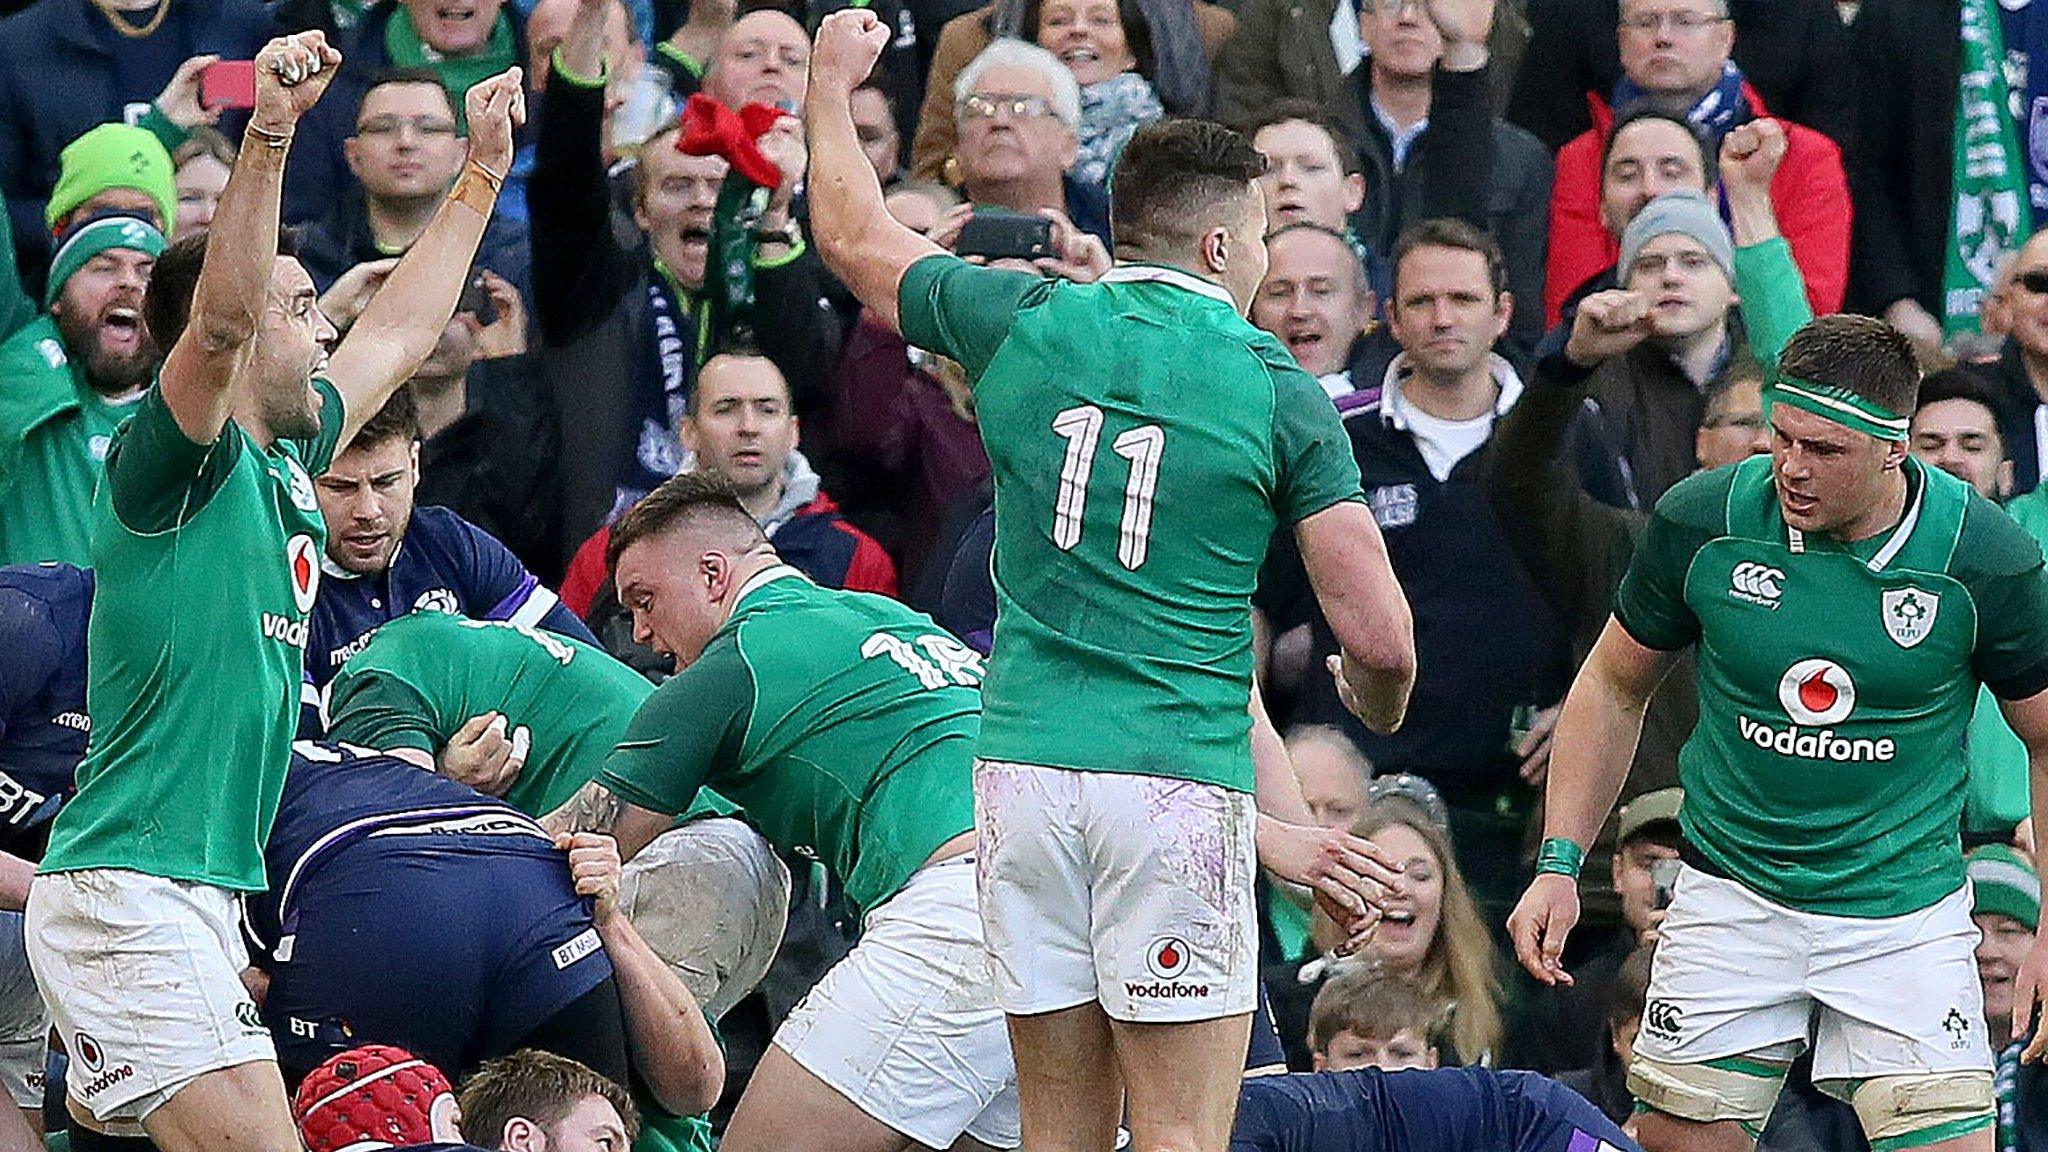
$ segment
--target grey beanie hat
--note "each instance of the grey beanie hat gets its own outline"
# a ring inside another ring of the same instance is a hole
[[[1681,189],[1660,195],[1646,204],[1625,229],[1621,239],[1619,259],[1616,268],[1617,279],[1625,285],[1642,245],[1660,236],[1676,233],[1695,239],[1719,266],[1732,285],[1734,281],[1732,237],[1713,204],[1699,191]]]

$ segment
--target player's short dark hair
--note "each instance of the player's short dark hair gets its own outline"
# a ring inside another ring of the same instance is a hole
[[[154,262],[143,301],[143,321],[156,345],[167,354],[180,338],[188,322],[191,304],[204,263],[210,230],[175,240]],[[294,257],[298,255],[297,237],[292,230],[279,228],[277,255]]]
[[[351,448],[366,449],[396,440],[410,444],[423,438],[416,396],[411,383],[399,385],[380,409],[364,424],[350,443]]]
[[[1600,169],[1603,181],[1607,165],[1616,143],[1623,130],[1639,122],[1650,120],[1662,121],[1677,127],[1691,139],[1699,150],[1704,187],[1711,190],[1717,179],[1717,149],[1711,145],[1703,132],[1680,113],[1657,106],[1640,104],[1631,106],[1619,117],[1603,142]]]
[[[628,1142],[638,1138],[639,1114],[630,1095],[624,1088],[577,1061],[535,1049],[523,1049],[482,1065],[463,1085],[458,1095],[462,1127],[472,1140],[487,1148],[496,1148],[508,1121],[520,1117],[550,1131],[555,1128],[584,1100],[595,1095],[611,1103],[624,1123]]]
[[[376,73],[368,87],[364,89],[355,114],[350,121],[352,131],[356,118],[361,116],[361,104],[366,101],[371,93],[385,86],[398,85],[422,85],[431,86],[441,94],[452,115],[458,111],[454,98],[448,92],[437,72],[422,66],[388,66]]]
[[[1186,248],[1212,226],[1236,223],[1238,207],[1247,197],[1260,195],[1252,184],[1265,170],[1265,160],[1244,136],[1210,120],[1165,119],[1143,126],[1129,141],[1116,164],[1110,181],[1112,234],[1116,244],[1148,248]]]
[[[616,569],[619,557],[633,544],[686,523],[705,523],[728,529],[751,543],[765,542],[767,538],[752,515],[747,512],[728,480],[705,470],[694,470],[671,477],[629,508],[612,526],[606,554],[607,569]]]
[[[1921,380],[1915,410],[1923,409],[1932,404],[1952,400],[1963,400],[1981,405],[1996,417],[1999,410],[1999,398],[1996,390],[1983,374],[1973,369],[1957,365],[1928,374]]]
[[[1323,131],[1331,140],[1337,160],[1345,176],[1362,172],[1361,155],[1356,145],[1329,114],[1321,103],[1303,98],[1293,97],[1283,99],[1266,106],[1256,115],[1240,122],[1237,126],[1247,139],[1255,139],[1257,133],[1267,128],[1290,122],[1303,122]]]
[[[1468,251],[1481,255],[1485,262],[1489,284],[1496,298],[1506,291],[1507,283],[1504,258],[1497,242],[1486,232],[1456,218],[1437,218],[1417,222],[1404,229],[1396,242],[1390,261],[1396,301],[1399,297],[1400,270],[1408,254],[1422,248],[1444,248]]]
[[[1779,359],[1781,375],[1846,389],[1863,399],[1903,416],[1916,411],[1921,374],[1909,339],[1884,321],[1857,315],[1838,314],[1819,317],[1791,336]]]
[[[1327,981],[1315,996],[1309,1012],[1308,1035],[1311,1052],[1322,1054],[1339,1034],[1348,1031],[1366,1039],[1387,1042],[1406,1029],[1432,1043],[1441,1012],[1436,1002],[1411,981],[1386,975],[1371,967],[1343,973]]]
[[[1623,961],[1610,994],[1607,1017],[1610,1028],[1617,1029],[1631,1022],[1641,1020],[1645,1012],[1652,964],[1655,948],[1654,944],[1637,949]]]

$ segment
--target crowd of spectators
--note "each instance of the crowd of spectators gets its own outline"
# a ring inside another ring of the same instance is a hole
[[[1500,951],[1503,919],[1527,877],[1551,731],[1574,668],[1593,644],[1647,508],[1685,475],[1769,450],[1759,390],[1796,318],[1847,309],[1882,316],[1912,338],[1930,373],[1911,444],[2048,540],[2048,297],[2048,137],[2048,9],[2019,0],[1503,0],[1486,8],[1427,0],[875,0],[895,38],[853,107],[862,142],[898,218],[961,254],[1087,283],[1112,266],[1107,190],[1122,143],[1162,116],[1212,116],[1243,130],[1265,156],[1270,267],[1250,316],[1320,381],[1343,418],[1371,506],[1414,611],[1420,671],[1406,725],[1372,735],[1339,704],[1322,659],[1337,649],[1286,534],[1277,539],[1255,599],[1263,686],[1318,821],[1367,833],[1407,866],[1411,886],[1361,957],[1335,960],[1331,926],[1277,884],[1264,893],[1263,963],[1289,1062],[1301,1069],[1482,1063],[1564,1074],[1619,1121],[1630,1114],[1623,1068],[1679,843],[1676,754],[1695,717],[1688,665],[1653,700],[1607,863],[1586,879],[1596,927],[1574,940],[1572,989],[1528,986]],[[317,486],[329,531],[329,628],[322,682],[376,623],[413,606],[452,606],[592,638],[652,678],[666,671],[634,638],[605,571],[609,522],[668,475],[697,467],[729,480],[785,560],[819,583],[901,597],[985,650],[991,624],[989,471],[961,367],[906,343],[827,274],[808,235],[805,143],[795,118],[739,113],[801,103],[812,29],[834,0],[0,0],[0,563],[89,562],[86,523],[108,437],[138,405],[162,358],[143,308],[153,262],[172,240],[206,229],[234,159],[241,112],[218,72],[281,32],[323,29],[345,64],[292,147],[282,210],[329,321],[344,334],[443,200],[467,155],[462,92],[513,64],[524,67],[532,109],[462,302],[426,364]],[[779,973],[729,1028],[735,1088],[773,1022],[852,937],[833,878],[802,863]],[[2026,754],[1987,706],[1971,730],[1970,843],[2009,844],[2026,813]],[[2005,888],[1979,882],[1987,1013],[2010,1012],[2011,924],[2035,927],[2039,894],[2025,846],[1992,849]],[[1840,1147],[1818,1101],[1776,1147]],[[1969,116],[1987,100],[2004,133],[1994,146]],[[724,106],[697,126],[682,116],[693,96]],[[2039,1086],[2007,1058],[2000,1084]]]

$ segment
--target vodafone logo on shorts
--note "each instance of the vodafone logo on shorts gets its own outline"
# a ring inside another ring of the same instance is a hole
[[[73,1053],[82,1067],[92,1078],[81,1081],[73,1078],[72,1087],[88,1102],[118,1084],[134,1076],[133,1064],[125,1062],[108,1069],[105,1051],[98,1042],[82,1031],[74,1035]]]
[[[1191,960],[1189,947],[1183,939],[1173,936],[1163,936],[1154,940],[1148,950],[1146,958],[1148,968],[1154,977],[1164,980],[1173,980],[1185,972]]]
[[[80,1060],[89,1071],[97,1073],[104,1069],[104,1052],[99,1043],[88,1035],[81,1032],[76,1035],[74,1049]]]
[[[1778,695],[1787,715],[1797,723],[1810,725],[1839,723],[1848,717],[1855,707],[1856,689],[1846,669],[1831,660],[1810,658],[1794,663],[1781,678]]]
[[[298,534],[290,538],[286,547],[287,569],[296,606],[301,613],[311,612],[317,596],[320,576],[318,548],[309,534]]]

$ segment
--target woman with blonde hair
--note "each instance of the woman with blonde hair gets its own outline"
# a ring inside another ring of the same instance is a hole
[[[1406,870],[1402,891],[1389,897],[1386,915],[1367,946],[1356,959],[1334,962],[1337,967],[1370,964],[1386,975],[1409,980],[1437,1002],[1441,1013],[1437,1041],[1444,1049],[1444,1064],[1490,1063],[1502,1044],[1503,1027],[1494,943],[1458,868],[1446,833],[1425,805],[1400,792],[1381,793],[1352,828],[1353,834],[1370,839]],[[1319,948],[1333,948],[1340,934],[1318,913],[1311,930]],[[1303,970],[1306,983],[1335,972],[1312,960]]]

